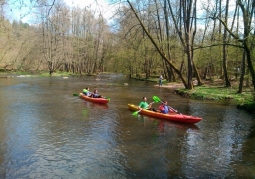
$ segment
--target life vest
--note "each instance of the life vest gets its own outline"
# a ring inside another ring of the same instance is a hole
[[[159,108],[161,112],[165,114],[169,113],[169,109],[168,106],[163,105],[162,104]]]

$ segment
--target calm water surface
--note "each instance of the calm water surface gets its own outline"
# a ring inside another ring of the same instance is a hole
[[[19,178],[101,178],[217,178],[255,178],[255,116],[238,109],[231,102],[200,101],[183,98],[173,93],[173,90],[155,87],[153,83],[131,80],[122,75],[100,75],[96,77],[70,77],[66,79],[59,77],[22,77],[0,78],[0,178],[14,179]],[[127,103],[139,104],[143,96],[147,96],[149,103],[155,94],[163,100],[167,100],[170,105],[181,113],[203,117],[202,121],[194,125],[189,125],[174,123],[146,116],[132,116],[132,112],[127,107]],[[87,86],[92,90],[98,89],[100,94],[112,98],[107,105],[100,105],[85,101],[72,95],[78,93]],[[130,83],[125,87],[123,83]]]

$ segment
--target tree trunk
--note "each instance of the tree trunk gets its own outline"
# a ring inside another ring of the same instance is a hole
[[[189,35],[191,33],[187,32],[186,37],[186,42],[188,42],[187,44],[186,51],[187,49],[188,63],[188,85],[187,89],[193,89],[193,79],[192,81],[193,77],[193,62],[191,52],[191,47],[189,41],[190,38]]]
[[[227,32],[226,28],[224,28],[223,41],[223,73],[225,81],[225,85],[226,87],[230,87],[231,85],[230,81],[229,80],[227,68],[227,48],[226,44],[227,40]],[[225,21],[226,25],[228,22],[228,12],[229,0],[226,1],[226,6]]]
[[[197,85],[199,86],[203,85],[203,83],[197,69],[195,65],[194,64],[193,62],[193,67],[195,75],[197,79],[198,83]]]
[[[246,55],[245,51],[243,51],[242,63],[241,70],[241,74],[239,84],[239,89],[237,93],[242,93],[243,85],[244,77],[245,73],[245,69]]]

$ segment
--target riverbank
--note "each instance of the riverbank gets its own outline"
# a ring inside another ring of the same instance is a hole
[[[231,100],[235,102],[237,106],[237,108],[243,109],[249,112],[254,113],[255,111],[255,95],[254,90],[250,87],[243,87],[243,91],[241,94],[236,92],[238,91],[237,84],[233,83],[232,87],[224,87],[224,85],[220,82],[216,83],[218,84],[213,84],[207,83],[202,86],[195,86],[193,90],[189,90],[185,89],[183,84],[181,83],[165,83],[160,87],[165,88],[169,88],[174,89],[175,93],[184,97],[201,100]],[[159,87],[158,83],[157,85],[156,83],[155,87]]]

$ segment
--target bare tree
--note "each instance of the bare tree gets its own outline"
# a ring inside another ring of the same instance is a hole
[[[254,89],[255,91],[255,72],[253,63],[252,59],[252,55],[251,53],[254,48],[254,40],[252,40],[253,36],[252,37],[252,32],[254,25],[253,18],[254,20],[254,15],[255,1],[251,0],[246,1],[242,0],[237,0],[237,5],[241,10],[242,14],[243,24],[242,25],[244,30],[243,31],[240,35],[236,33],[230,28],[229,27],[227,23],[218,16],[216,17],[212,17],[213,19],[217,18],[219,20],[226,30],[230,35],[230,36],[239,41],[242,46],[239,46],[239,48],[244,48],[246,55],[246,59],[248,67],[248,69],[251,75]],[[234,46],[236,45],[230,44]]]
[[[151,35],[146,28],[139,17],[138,14],[134,8],[131,2],[129,1],[127,1],[130,6],[130,7],[138,21],[141,26],[143,30],[146,34],[150,40],[151,42],[157,50],[160,55],[166,62],[168,64],[173,68],[178,75],[182,81],[185,87],[189,89],[188,83],[186,81],[182,75],[181,71],[178,70],[173,63],[170,62],[165,53],[166,52],[163,52],[152,37]]]

